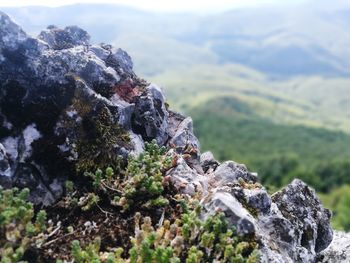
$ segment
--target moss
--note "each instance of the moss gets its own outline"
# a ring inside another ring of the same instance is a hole
[[[123,162],[122,158],[118,155],[118,149],[122,147],[129,148],[130,138],[126,130],[121,127],[114,118],[108,107],[107,107],[102,103],[91,104],[91,99],[84,99],[84,94],[77,94],[70,109],[77,111],[78,114],[82,119],[79,125],[76,138],[79,138],[75,146],[75,150],[78,155],[78,159],[76,163],[76,172],[81,173],[87,171],[95,171],[99,168],[105,169],[110,166],[116,171],[118,171]]]

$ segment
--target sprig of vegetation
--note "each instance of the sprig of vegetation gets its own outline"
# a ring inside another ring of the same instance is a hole
[[[5,190],[0,187],[0,254],[2,263],[20,262],[26,250],[32,245],[40,243],[44,239],[43,232],[47,229],[46,216],[46,212],[42,210],[38,212],[36,217],[34,211],[33,204],[27,201],[29,193],[28,189],[19,190],[16,188]]]
[[[130,157],[126,169],[123,173],[116,174],[111,167],[107,167],[104,171],[97,169],[95,173],[85,172],[84,175],[92,179],[93,192],[84,195],[79,203],[87,199],[97,201],[89,203],[92,205],[82,206],[85,210],[89,210],[93,205],[98,203],[99,198],[91,198],[95,195],[102,192],[110,197],[112,205],[122,207],[123,210],[128,210],[130,206],[137,205],[145,208],[162,207],[168,205],[169,201],[163,196],[164,188],[167,184],[167,180],[164,177],[165,173],[171,166],[172,160],[171,156],[166,155],[166,148],[158,146],[155,140],[149,143],[145,142],[145,151],[136,157]]]
[[[177,219],[172,223],[168,220],[164,220],[163,224],[155,228],[153,225],[150,217],[144,217],[138,212],[134,215],[135,221],[135,235],[131,239],[132,246],[128,251],[128,257],[124,258],[121,256],[124,250],[121,248],[117,248],[111,253],[101,253],[99,240],[90,244],[83,250],[80,246],[78,241],[73,241],[71,254],[75,262],[79,263],[94,262],[116,262],[120,263],[125,262],[136,263],[143,262],[166,263],[178,263],[182,262],[191,263],[218,262],[227,263],[254,263],[259,262],[259,256],[256,249],[258,244],[253,240],[245,241],[236,235],[234,228],[229,226],[224,214],[219,213],[209,216],[204,220],[200,220],[201,208],[198,203],[193,202],[194,207],[185,212]]]
[[[167,199],[163,197],[164,187],[167,183],[164,177],[165,173],[171,166],[171,157],[166,155],[166,148],[157,146],[156,140],[149,143],[145,142],[145,151],[137,157],[130,157],[126,171],[126,179],[120,186],[121,195],[119,200],[116,200],[118,205],[122,206],[125,211],[132,205],[141,205],[146,208],[149,208],[159,206],[165,206],[169,203]]]

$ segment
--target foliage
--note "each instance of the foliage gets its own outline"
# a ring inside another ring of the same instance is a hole
[[[254,240],[249,241],[244,241],[234,234],[235,232],[234,228],[229,227],[224,215],[220,213],[210,216],[203,221],[199,217],[201,210],[200,206],[197,204],[194,209],[190,209],[182,214],[180,218],[176,220],[171,224],[169,220],[165,220],[160,226],[155,229],[153,225],[150,217],[142,217],[140,213],[135,213],[135,234],[131,240],[132,246],[128,252],[128,258],[122,258],[123,248],[117,248],[112,252],[100,253],[100,239],[96,240],[82,249],[78,241],[73,241],[71,254],[75,262],[79,263],[96,262],[116,262],[120,263],[125,262],[135,263],[142,262],[167,263],[178,263],[182,262],[191,263],[211,262],[234,263],[255,263],[259,261],[259,257],[256,250],[257,245]],[[143,222],[141,225],[141,218]]]
[[[36,217],[34,213],[33,204],[27,201],[29,193],[29,189],[24,189],[20,191],[16,188],[5,190],[0,187],[0,248],[1,262],[8,263],[21,261],[22,258],[25,252],[31,245],[40,244],[44,240],[43,233],[46,229],[46,212],[42,210],[38,212]]]
[[[171,157],[166,155],[166,148],[157,146],[156,140],[149,143],[145,142],[145,151],[137,157],[130,157],[126,171],[126,180],[122,182],[119,188],[122,193],[118,203],[125,211],[132,205],[141,205],[146,208],[158,206],[164,206],[168,204],[168,200],[163,197],[164,187],[167,183],[164,177],[165,172],[171,167]]]
[[[311,128],[300,126],[293,126],[279,125],[260,118],[253,114],[248,114],[241,102],[236,103],[236,99],[217,99],[192,111],[197,134],[204,150],[209,149],[214,152],[215,156],[221,160],[232,159],[247,164],[250,169],[258,171],[259,176],[264,184],[271,184],[280,187],[288,183],[295,177],[300,177],[319,191],[326,192],[345,183],[349,183],[350,160],[350,136],[343,133]]]
[[[350,216],[350,185],[345,185],[336,189],[330,193],[320,195],[320,197],[326,207],[331,209],[333,212],[332,226],[337,229],[342,230],[347,232],[350,231],[350,224],[349,220]]]
[[[167,180],[164,176],[166,171],[171,168],[171,156],[166,155],[166,148],[157,146],[156,140],[145,144],[145,151],[136,157],[130,157],[125,171],[115,174],[113,168],[107,167],[104,172],[98,168],[95,173],[85,172],[84,175],[92,179],[92,184],[94,192],[107,194],[111,200],[111,205],[122,207],[123,210],[127,210],[132,206],[142,206],[143,208],[162,207],[168,205],[169,201],[163,196],[164,188],[167,184]],[[84,210],[89,210],[95,204],[99,203],[99,198],[95,193],[89,192],[80,199],[80,203]]]
[[[95,173],[85,173],[85,175],[92,179],[91,192],[85,193],[79,200],[78,205],[85,211],[89,210],[101,201],[101,206],[108,198],[113,206],[121,206],[126,211],[134,213],[135,225],[135,233],[130,242],[131,248],[127,243],[122,247],[114,247],[101,248],[101,240],[97,239],[83,248],[78,240],[72,241],[71,256],[76,263],[99,262],[123,262],[138,263],[143,262],[172,263],[187,262],[185,263],[220,262],[226,263],[246,262],[251,263],[258,262],[259,258],[256,250],[257,246],[254,237],[243,239],[237,235],[233,226],[229,225],[223,213],[218,213],[201,218],[202,214],[202,208],[196,199],[180,195],[173,196],[170,191],[166,191],[169,179],[164,176],[166,171],[172,167],[172,154],[166,152],[165,147],[159,147],[154,140],[153,142],[145,144],[145,152],[136,157],[130,157],[125,173],[115,174],[113,169],[109,167],[105,170],[97,169]],[[170,199],[172,204],[169,208],[171,212],[174,207],[180,208],[173,211],[173,215],[169,218],[162,218],[157,225],[152,224],[151,216],[142,217],[141,212],[133,212],[141,207],[144,211],[170,204]],[[109,213],[103,210],[99,207],[102,212]]]
[[[81,208],[83,211],[87,211],[91,209],[92,208],[97,205],[100,200],[99,196],[98,196],[94,193],[87,193],[86,195],[82,196],[79,200],[78,204]]]
[[[80,263],[88,262],[95,263],[100,262],[99,257],[100,244],[101,240],[99,239],[100,238],[96,239],[83,250],[80,246],[79,241],[75,240],[72,243],[72,256],[75,262]]]

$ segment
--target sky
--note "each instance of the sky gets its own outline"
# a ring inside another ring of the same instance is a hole
[[[53,7],[77,3],[109,3],[122,4],[136,7],[142,9],[157,11],[219,11],[241,7],[254,7],[263,5],[284,3],[288,2],[293,3],[306,1],[304,0],[231,0],[104,0],[100,1],[96,0],[0,0],[0,7],[9,6],[25,6],[32,5],[49,6]]]

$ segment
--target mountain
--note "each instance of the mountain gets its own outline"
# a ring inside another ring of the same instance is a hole
[[[333,231],[330,225],[331,212],[323,207],[314,190],[298,178],[271,196],[258,181],[257,174],[249,171],[244,165],[231,161],[219,163],[210,152],[201,153],[198,140],[194,134],[192,119],[170,110],[160,88],[141,79],[134,73],[131,57],[124,51],[105,44],[91,44],[89,34],[77,26],[62,28],[50,26],[36,37],[30,36],[4,13],[0,12],[0,212],[0,256],[2,262],[125,262],[234,262],[258,262],[287,263],[295,261],[310,263],[322,258],[328,260],[344,250],[326,250],[333,240]],[[243,113],[250,113],[242,104],[232,104]]]
[[[311,0],[285,5],[268,5],[257,8],[241,8],[219,13],[198,14],[192,13],[160,13],[141,10],[125,6],[100,4],[80,4],[56,8],[38,7],[2,8],[27,31],[36,35],[48,25],[55,24],[59,26],[78,25],[91,33],[93,45],[100,42],[111,43],[126,50],[133,58],[135,72],[151,81],[161,84],[167,95],[168,103],[174,109],[193,116],[196,132],[204,149],[213,151],[220,160],[233,159],[246,163],[248,167],[258,172],[265,183],[271,184],[273,190],[299,176],[321,192],[342,191],[341,184],[347,184],[350,176],[348,165],[350,121],[350,77],[349,24],[350,4],[346,1],[319,1]],[[342,217],[350,218],[349,211],[342,209]],[[340,228],[350,230],[349,223],[342,223]],[[332,204],[334,211],[338,205]],[[339,203],[347,203],[345,199]]]
[[[164,43],[158,43],[158,39],[170,40],[191,45],[198,48],[206,48],[208,52],[216,55],[219,63],[239,63],[256,69],[275,77],[288,77],[298,75],[320,74],[330,76],[349,76],[349,63],[350,53],[347,47],[350,40],[348,29],[349,20],[346,15],[350,10],[350,6],[345,4],[341,1],[332,1],[332,9],[326,1],[310,1],[299,5],[287,6],[272,6],[240,9],[218,14],[199,15],[191,14],[164,14],[147,12],[124,6],[111,5],[83,4],[55,8],[35,7],[11,8],[3,8],[30,32],[36,32],[46,24],[56,24],[60,26],[77,24],[92,32],[95,41],[109,42],[133,34],[126,45],[133,45],[133,38],[142,46],[145,36],[157,37],[154,42],[159,47]],[[172,50],[174,48],[166,42],[164,46]],[[136,63],[145,64],[140,61],[136,58]],[[97,25],[95,21],[102,21]],[[160,51],[160,55],[167,53]],[[146,51],[152,48],[147,46]],[[142,73],[143,68],[138,68]],[[62,14],[65,18],[63,22]]]

